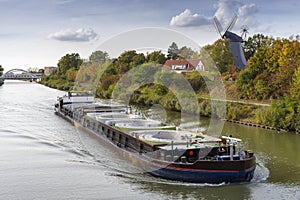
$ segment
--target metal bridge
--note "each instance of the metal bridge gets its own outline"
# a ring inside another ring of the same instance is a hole
[[[28,79],[36,81],[37,80],[41,79],[41,78],[43,74],[41,73],[32,73],[22,69],[14,69],[10,70],[5,73],[1,76],[0,75],[0,79],[15,79],[13,80],[20,79]]]

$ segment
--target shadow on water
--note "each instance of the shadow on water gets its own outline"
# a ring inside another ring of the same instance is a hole
[[[162,199],[250,199],[251,196],[251,192],[248,186],[253,183],[233,184],[224,184],[226,183],[218,184],[204,184],[186,183],[167,180],[150,176],[146,174],[142,174],[138,176],[131,174],[112,173],[109,175],[120,177],[125,183],[130,184],[135,186],[135,190],[142,191],[149,193],[156,193],[160,194]]]
[[[227,184],[223,183],[219,184],[205,184],[187,183],[175,181],[167,180],[152,176],[148,174],[144,173],[140,171],[134,171],[134,167],[129,169],[124,166],[119,166],[119,169],[115,169],[106,175],[117,177],[126,184],[129,184],[135,186],[135,190],[139,191],[143,191],[147,193],[155,193],[161,194],[161,199],[231,199],[252,199],[252,187],[258,184],[265,182],[269,175],[269,170],[264,166],[262,161],[258,157],[258,163],[256,171],[253,180],[249,183],[235,183]],[[126,166],[129,167],[128,163]]]

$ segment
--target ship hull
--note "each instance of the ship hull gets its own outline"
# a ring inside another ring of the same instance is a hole
[[[172,180],[194,183],[210,183],[214,184],[238,182],[249,182],[253,177],[256,165],[255,158],[254,156],[248,159],[242,160],[223,160],[225,161],[200,160],[193,163],[170,162],[147,157],[147,152],[153,152],[157,150],[155,146],[152,146],[119,130],[114,127],[92,119],[75,120],[73,115],[67,112],[57,109],[56,113],[74,125],[84,130],[96,135],[101,139],[108,143],[113,150],[121,155],[125,159],[129,161],[134,165],[137,166],[145,172],[157,177]]]
[[[218,170],[214,170],[213,167],[210,169],[202,169],[202,165],[207,165],[207,163],[198,163],[197,167],[191,168],[194,166],[187,167],[183,165],[179,165],[175,166],[173,164],[160,166],[155,163],[151,163],[150,168],[148,172],[154,176],[161,177],[167,179],[181,181],[185,182],[200,183],[208,183],[217,184],[222,183],[245,182],[250,182],[253,177],[255,169],[255,159],[248,162],[254,162],[250,168],[245,168],[238,170],[233,169],[227,170],[222,169]],[[216,163],[208,163],[212,166],[216,165]],[[226,163],[223,164],[226,165]]]

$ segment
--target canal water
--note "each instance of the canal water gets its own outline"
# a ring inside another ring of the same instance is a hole
[[[101,141],[94,136],[79,130],[53,113],[53,105],[57,96],[64,93],[35,83],[16,81],[6,81],[4,85],[0,87],[0,170],[0,199],[144,199],[238,199],[290,199],[300,199],[300,135],[283,133],[235,124],[225,123],[223,134],[236,136],[243,139],[245,147],[254,151],[257,157],[257,168],[254,178],[250,183],[234,184],[223,184],[217,185],[184,183],[164,180],[145,174],[121,158]],[[208,119],[201,119],[201,123],[204,129],[208,127]],[[173,118],[176,124],[176,114],[169,113]]]

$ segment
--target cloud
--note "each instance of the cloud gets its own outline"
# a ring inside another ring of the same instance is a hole
[[[244,5],[239,8],[238,11],[238,23],[243,25],[252,26],[257,26],[258,22],[255,18],[255,15],[258,11],[259,10],[257,5],[253,4],[247,4],[249,5]]]
[[[234,15],[238,14],[238,19],[236,23],[236,30],[244,25],[251,27],[257,27],[258,22],[255,17],[255,15],[259,10],[257,4],[245,4],[240,0],[219,0],[215,5],[216,11],[214,15],[218,18],[221,24],[224,28],[230,23]],[[170,22],[170,26],[184,27],[199,26],[212,24],[211,18],[205,16],[200,14],[193,14],[190,9],[185,9],[183,12],[173,17]]]
[[[90,40],[97,39],[95,38],[99,35],[92,29],[90,28],[84,29],[86,28],[81,28],[77,30],[69,30],[71,29],[63,30],[59,31],[55,33],[53,33],[48,36],[49,38],[61,41],[68,41],[83,42],[92,41]]]
[[[192,14],[191,10],[187,9],[184,10],[186,11],[184,11],[178,15],[175,16],[171,18],[170,25],[172,26],[185,27],[198,26],[207,25],[212,23],[210,19],[202,15],[196,14]]]
[[[215,6],[217,9],[215,15],[219,20],[223,26],[223,27],[228,25],[227,24],[231,21],[232,17],[236,14],[238,15],[238,19],[236,24],[237,28],[238,26],[240,27],[244,25],[251,26],[257,26],[258,22],[255,18],[255,15],[258,11],[258,6],[255,4],[244,4],[239,0],[219,0],[217,4]]]
[[[217,4],[215,6],[217,9],[215,13],[215,15],[219,20],[222,24],[226,24],[227,25],[230,21],[234,15],[235,14],[236,14],[238,9],[241,5],[241,2],[237,0],[219,0]]]

